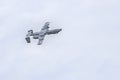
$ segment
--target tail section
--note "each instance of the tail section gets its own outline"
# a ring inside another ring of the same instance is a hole
[[[27,37],[25,39],[27,42],[28,43],[32,42],[30,41],[30,37]]]

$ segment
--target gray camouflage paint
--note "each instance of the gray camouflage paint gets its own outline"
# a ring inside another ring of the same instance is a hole
[[[33,39],[38,39],[38,45],[41,45],[44,39],[45,35],[56,34],[62,30],[63,29],[57,29],[49,30],[49,24],[51,23],[48,22],[47,21],[43,27],[40,32],[37,32],[33,33],[33,30],[29,30],[27,36],[26,34],[26,38],[25,38],[27,42],[28,43],[32,42],[30,40],[30,36],[33,36]]]

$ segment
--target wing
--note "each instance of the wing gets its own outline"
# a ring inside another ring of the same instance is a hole
[[[54,34],[58,33],[63,29],[56,29],[52,30],[48,30],[47,32],[48,36],[50,34]]]
[[[39,36],[38,38],[39,42],[38,40],[38,45],[41,45],[44,39],[45,35],[41,36]]]
[[[48,31],[49,25],[51,23],[47,22],[46,22],[42,29],[43,30],[47,29]]]

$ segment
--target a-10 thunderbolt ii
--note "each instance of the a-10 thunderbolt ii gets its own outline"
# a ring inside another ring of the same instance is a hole
[[[38,32],[33,32],[33,30],[28,30],[28,35],[27,33],[25,40],[28,42],[26,43],[30,43],[31,42],[30,37],[31,35],[33,38],[34,39],[38,39],[38,45],[41,45],[44,39],[44,38],[46,35],[55,34],[59,33],[62,29],[57,29],[49,30],[49,24],[51,23],[47,22],[46,22],[42,29]]]

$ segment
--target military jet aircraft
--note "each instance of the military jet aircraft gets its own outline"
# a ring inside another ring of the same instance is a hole
[[[30,37],[31,35],[33,38],[34,39],[38,39],[38,45],[41,45],[44,39],[45,35],[55,34],[59,33],[62,29],[57,29],[49,30],[49,24],[51,23],[47,22],[46,22],[42,29],[41,28],[40,32],[33,32],[33,30],[28,30],[28,35],[27,33],[25,40],[28,42],[26,43],[30,43],[31,42]]]

